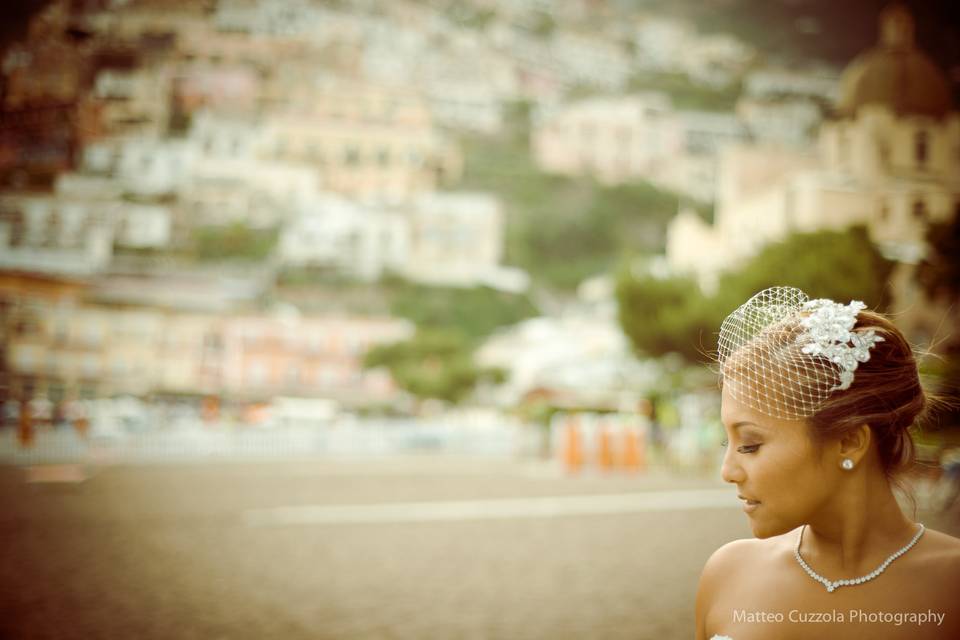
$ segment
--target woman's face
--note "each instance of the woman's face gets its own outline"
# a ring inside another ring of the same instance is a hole
[[[808,437],[806,421],[777,419],[762,414],[737,401],[725,387],[722,395],[721,416],[727,439],[721,472],[723,480],[736,484],[755,537],[765,538],[790,531],[809,521],[813,515],[822,509],[833,495],[831,474],[821,463],[821,454]]]

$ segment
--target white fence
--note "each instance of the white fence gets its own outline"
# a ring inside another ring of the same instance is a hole
[[[434,423],[411,420],[393,420],[343,425],[327,428],[289,428],[263,429],[213,428],[162,430],[81,437],[72,429],[38,430],[31,445],[25,448],[18,442],[16,429],[0,429],[0,463],[69,462],[138,463],[211,459],[276,458],[306,456],[356,457],[428,452],[500,457],[518,456],[536,450],[536,428],[513,424],[476,426],[468,424]]]

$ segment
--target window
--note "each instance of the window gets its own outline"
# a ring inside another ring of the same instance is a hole
[[[924,130],[920,130],[915,133],[914,140],[914,153],[917,166],[924,167],[928,160],[929,147],[928,133]]]
[[[842,129],[839,129],[837,136],[837,159],[838,163],[842,168],[847,163],[848,159],[847,137]]]
[[[355,145],[350,145],[345,149],[344,156],[344,163],[348,166],[356,166],[359,162],[360,157],[359,150]]]
[[[881,166],[885,168],[889,166],[890,162],[890,146],[887,140],[881,140],[878,146],[878,150]]]
[[[57,344],[62,344],[68,342],[69,332],[69,317],[64,313],[57,313],[50,318],[50,331],[52,340]]]
[[[916,199],[913,204],[912,208],[912,212],[914,219],[920,222],[926,222],[928,217],[927,212],[926,206],[922,199]]]
[[[417,148],[411,148],[408,152],[408,161],[410,166],[418,168],[424,164],[424,157]]]

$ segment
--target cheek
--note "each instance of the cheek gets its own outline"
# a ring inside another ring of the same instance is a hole
[[[794,456],[790,456],[764,467],[763,472],[757,472],[754,477],[757,494],[763,504],[750,519],[750,524],[753,534],[761,539],[789,532],[808,520],[811,514],[815,512],[823,499],[823,488],[818,475],[810,465],[809,460],[799,460]]]
[[[757,472],[758,490],[763,492],[773,504],[771,506],[789,509],[802,507],[805,503],[818,501],[824,489],[824,485],[821,471],[809,456],[799,454],[794,450],[770,450],[770,458],[766,460],[762,470]]]

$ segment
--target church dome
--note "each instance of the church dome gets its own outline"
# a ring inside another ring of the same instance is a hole
[[[897,3],[886,8],[880,15],[880,42],[854,59],[843,73],[838,111],[843,116],[853,116],[862,106],[874,104],[888,106],[896,115],[921,115],[942,117],[952,110],[950,85],[945,75],[929,57],[915,46],[913,18],[907,9]]]

